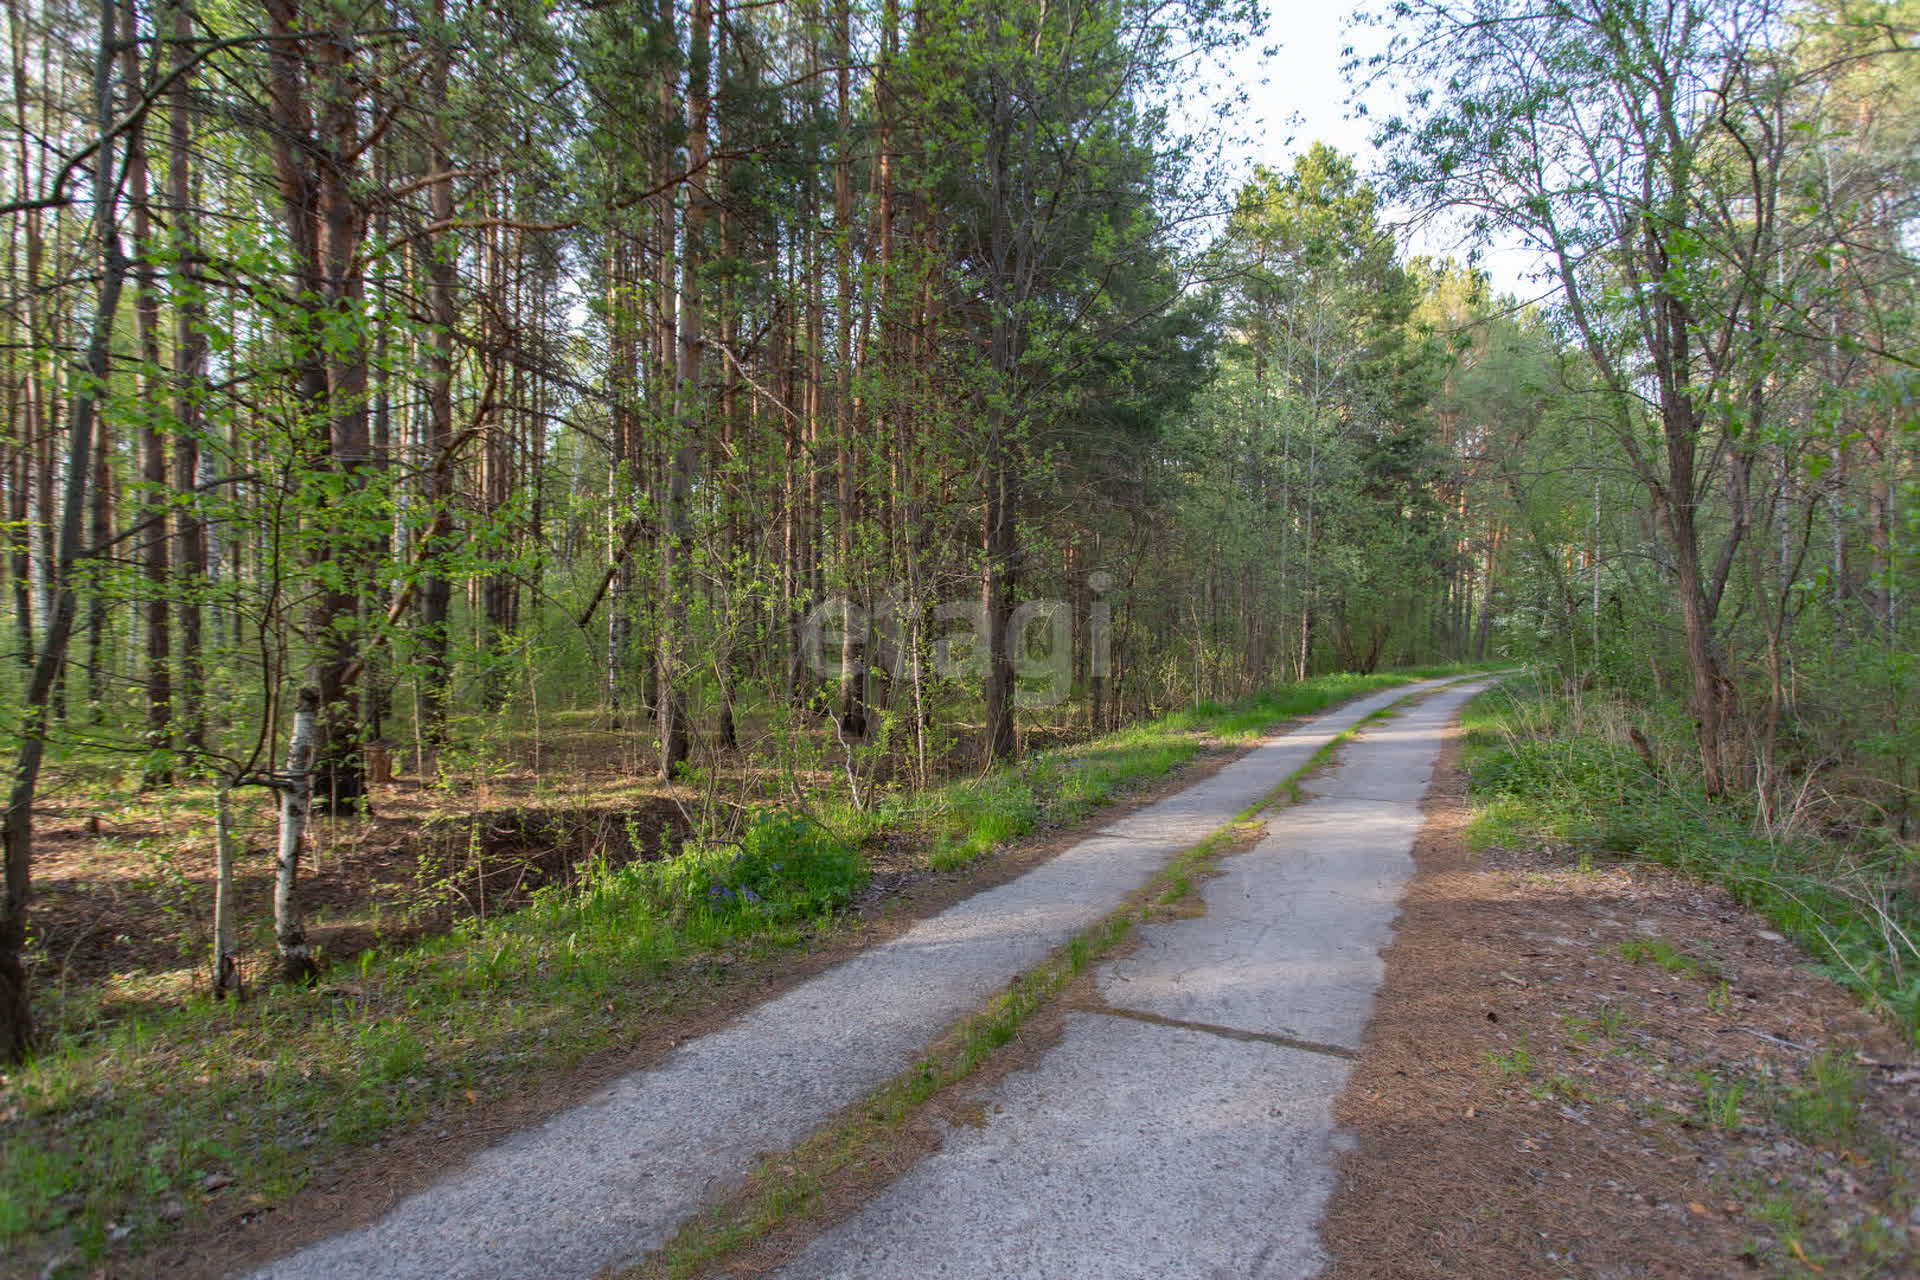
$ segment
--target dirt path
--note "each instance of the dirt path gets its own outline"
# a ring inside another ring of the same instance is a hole
[[[1909,1276],[1920,1274],[1920,1217],[1911,1216],[1920,1137],[1920,1070],[1898,1040],[1835,984],[1809,971],[1804,955],[1723,894],[1659,869],[1615,864],[1582,871],[1563,849],[1468,852],[1463,841],[1466,780],[1451,748],[1436,778],[1410,884],[1362,1059],[1338,1107],[1339,1122],[1356,1137],[1324,1227],[1334,1280],[1391,1280],[1396,1277]]]

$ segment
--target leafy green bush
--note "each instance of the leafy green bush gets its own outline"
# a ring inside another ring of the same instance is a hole
[[[697,907],[717,914],[748,913],[777,923],[813,918],[844,906],[866,882],[868,872],[861,858],[818,823],[786,812],[757,814],[736,846],[693,847],[672,860],[646,865],[669,908]]]

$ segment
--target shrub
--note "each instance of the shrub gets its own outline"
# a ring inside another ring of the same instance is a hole
[[[648,865],[656,881],[656,893],[667,909],[702,908],[715,913],[752,912],[777,923],[812,918],[845,906],[868,878],[864,861],[817,822],[787,813],[762,813],[754,818],[736,846],[690,846],[678,859]]]

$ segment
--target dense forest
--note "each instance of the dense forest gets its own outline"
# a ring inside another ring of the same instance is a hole
[[[702,797],[696,822],[736,837],[756,807],[831,791],[858,809],[1040,747],[1325,674],[1459,661],[1536,663],[1579,715],[1603,703],[1660,780],[1774,836],[1796,831],[1847,851],[1897,988],[1920,994],[1915,945],[1920,531],[1919,6],[1846,0],[1412,0],[1356,20],[1355,94],[1383,89],[1380,172],[1322,144],[1231,175],[1218,153],[1237,101],[1218,68],[1263,27],[1252,0],[813,0],[471,4],[464,0],[8,0],[1,459],[7,592],[5,890],[0,906],[0,1056],[31,1051],[31,985],[57,973],[31,925],[36,803],[49,783],[187,797],[210,833],[244,794],[279,804],[277,964],[290,979],[314,972],[296,901],[305,814],[364,815],[397,768],[426,779],[481,751],[512,755],[563,721],[619,743],[626,771]],[[1407,218],[1444,220],[1538,258],[1527,297],[1502,295],[1473,264],[1410,254],[1399,233]]]
[[[1223,203],[1196,138],[1175,130],[1179,78],[1248,35],[1252,15],[1214,6],[865,10],[504,7],[18,10],[12,21],[16,150],[9,358],[9,571],[24,710],[16,781],[30,792],[43,747],[67,741],[137,753],[145,784],[271,781],[304,685],[314,690],[313,796],[335,812],[362,804],[370,745],[424,764],[484,718],[594,707],[666,778],[823,716],[875,769],[924,780],[940,759],[1009,756],[1019,710],[1080,699],[1085,729],[1303,674],[1455,652],[1491,612],[1443,482],[1454,468],[1432,414],[1471,279],[1404,266],[1352,161],[1320,149]],[[8,939],[18,955],[32,833],[16,794]]]

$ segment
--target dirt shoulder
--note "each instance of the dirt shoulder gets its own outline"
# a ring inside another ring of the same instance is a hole
[[[1466,787],[1456,731],[1437,772],[1381,995],[1336,1119],[1355,1139],[1323,1227],[1334,1280],[1424,1276],[1888,1276],[1920,1274],[1920,1219],[1913,1183],[1920,1144],[1920,1066],[1898,1036],[1729,895],[1659,868],[1616,863],[1581,869],[1563,849],[1468,851]]]

